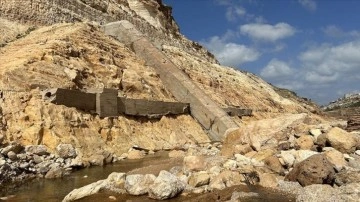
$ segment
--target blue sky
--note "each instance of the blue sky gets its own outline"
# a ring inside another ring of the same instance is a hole
[[[325,104],[347,93],[360,93],[360,1],[356,0],[164,0],[164,3],[173,7],[173,14],[183,34],[190,39],[201,43],[214,54],[221,64],[245,70],[256,74],[274,85],[295,91],[298,95],[309,98],[320,104]]]

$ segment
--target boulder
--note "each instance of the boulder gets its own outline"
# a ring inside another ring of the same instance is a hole
[[[119,189],[123,189],[124,187],[125,182],[126,178],[126,174],[124,173],[113,172],[108,176],[106,180],[107,180],[108,188],[108,189],[112,190]]]
[[[160,171],[159,175],[154,181],[153,185],[151,187],[150,185],[149,193],[149,197],[153,199],[162,200],[168,199],[174,197],[180,193],[185,189],[185,183],[183,182],[178,178],[174,175],[168,172],[163,170],[164,171]]]
[[[358,144],[357,139],[354,134],[349,133],[346,131],[337,127],[334,127],[328,132],[326,136],[327,138],[327,142],[334,148],[343,153],[351,153],[355,152],[357,145]]]
[[[194,187],[198,187],[209,184],[210,179],[210,175],[206,172],[205,171],[202,171],[195,173],[191,175],[189,179],[188,184]]]
[[[313,184],[333,184],[335,179],[335,172],[334,167],[326,157],[325,155],[321,154],[316,154],[297,164],[294,167],[284,179],[290,181],[295,181],[299,182],[303,186],[307,186]]]
[[[125,187],[126,190],[129,194],[134,195],[143,195],[148,193],[149,187],[153,184],[155,179],[156,179],[156,176],[151,174],[144,175],[138,174],[134,174],[136,175],[130,175],[126,176]]]
[[[65,196],[65,197],[62,202],[68,202],[77,200],[97,193],[106,186],[106,180],[101,180],[99,181],[98,181],[80,188],[79,189],[75,189]]]
[[[355,183],[360,183],[360,171],[358,170],[354,170],[350,169],[352,170],[343,170],[338,173],[336,173],[335,178],[335,184],[339,186],[342,186],[346,184]]]
[[[284,169],[278,158],[274,156],[270,156],[265,159],[264,160],[265,165],[269,168],[274,172],[278,174],[282,174],[284,173]]]
[[[277,175],[270,173],[260,173],[259,176],[260,181],[259,181],[258,185],[263,187],[267,187],[272,188],[277,187],[278,183],[277,177],[276,177]]]
[[[332,150],[324,152],[324,154],[330,162],[334,165],[336,170],[339,171],[346,166],[347,166],[347,163],[345,159],[343,154],[335,149]]]
[[[297,139],[295,141],[295,147],[296,149],[305,150],[311,150],[313,148],[314,144],[313,137],[309,135],[303,135],[301,136]]]
[[[65,159],[66,158],[75,158],[77,155],[75,148],[70,144],[59,144],[56,148],[56,150],[59,156],[60,157]]]
[[[45,145],[28,145],[26,146],[25,147],[25,152],[31,154],[39,155],[39,156],[43,155],[47,155],[49,154],[48,149]]]
[[[205,170],[207,165],[206,164],[205,158],[202,156],[185,156],[183,162],[183,166],[184,172],[195,171],[200,171]]]

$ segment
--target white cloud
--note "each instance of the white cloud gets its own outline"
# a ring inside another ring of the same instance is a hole
[[[242,17],[246,15],[246,11],[243,7],[239,6],[230,6],[229,8],[228,6],[226,13],[226,17],[228,21],[237,21],[235,20],[239,17]]]
[[[338,72],[349,75],[355,73],[355,75],[360,75],[360,41],[351,41],[353,42],[344,43],[336,46],[324,45],[317,48],[310,49],[300,54],[299,59],[304,63],[307,68],[319,73],[319,74],[328,76]]]
[[[235,43],[227,42],[226,37],[221,38],[217,36],[213,36],[209,41],[206,41],[201,43],[211,51],[219,61],[221,64],[229,66],[238,66],[244,63],[249,62],[255,61],[259,58],[261,54],[256,50],[252,48],[250,48],[244,45]]]
[[[298,58],[299,59],[298,66],[302,68],[295,68],[283,61],[276,59],[272,59],[261,71],[260,75],[270,82],[277,86],[293,90],[297,90],[300,94],[312,97],[322,104],[324,104],[330,100],[328,99],[335,99],[335,93],[338,91],[345,92],[350,92],[360,89],[360,85],[359,81],[360,77],[360,40],[356,40],[336,45],[327,44],[323,44],[317,47],[309,48],[300,54]],[[334,97],[330,97],[330,95],[334,95]]]
[[[325,34],[326,35],[330,37],[338,38],[343,37],[355,37],[359,38],[360,36],[360,32],[355,30],[354,30],[347,32],[343,31],[342,29],[337,26],[333,25],[328,25],[328,26],[322,29],[322,30]]]
[[[268,79],[271,78],[277,78],[291,75],[294,71],[294,69],[290,68],[288,64],[275,58],[270,61],[265,68],[263,68],[260,74],[263,77]]]
[[[278,23],[274,25],[259,23],[250,23],[252,24],[247,24],[243,25],[240,27],[240,31],[242,34],[247,35],[251,38],[255,40],[274,42],[291,36],[295,34],[296,29],[286,23]]]
[[[317,9],[317,5],[315,1],[313,0],[298,0],[299,3],[305,8],[311,11],[315,11]]]

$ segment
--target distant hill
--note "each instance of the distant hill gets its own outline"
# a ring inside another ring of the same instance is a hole
[[[349,131],[360,130],[360,93],[355,93],[357,94],[347,94],[343,96],[343,97],[331,102],[327,105],[322,107],[322,108],[325,112],[327,114],[334,117],[343,119],[348,121],[347,131],[348,130]]]

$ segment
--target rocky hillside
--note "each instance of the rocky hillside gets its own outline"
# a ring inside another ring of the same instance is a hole
[[[349,182],[358,183],[360,138],[357,132],[349,133],[335,126],[345,127],[344,122],[322,116],[319,108],[309,100],[300,98],[290,91],[274,87],[254,74],[219,65],[214,56],[198,44],[183,37],[171,14],[171,8],[162,4],[161,0],[111,0],[107,1],[93,0],[32,0],[24,1],[2,0],[0,4],[0,100],[0,187],[14,176],[32,174],[49,178],[62,176],[67,171],[91,165],[100,165],[128,158],[140,158],[159,150],[175,150],[170,154],[182,158],[185,170],[177,167],[171,171],[182,178],[181,187],[171,198],[190,185],[189,192],[204,193],[214,189],[223,189],[251,181],[265,187],[276,187],[285,179],[306,185],[326,183],[341,186]],[[197,89],[216,104],[210,106],[231,107],[235,106],[253,110],[253,115],[248,117],[228,117],[224,111],[224,116],[239,127],[222,142],[211,142],[208,136],[208,130],[189,114],[156,118],[123,115],[116,117],[101,118],[97,115],[77,109],[51,103],[41,98],[42,90],[49,88],[62,88],[84,91],[95,88],[107,88],[118,89],[118,96],[159,101],[176,101],[174,93],[161,79],[154,64],[140,58],[134,46],[128,46],[103,33],[102,25],[119,20],[128,20],[151,41],[153,50],[165,55],[162,64],[170,61],[175,70],[185,74],[187,85]],[[194,178],[206,173],[207,180],[198,185],[188,178]],[[123,176],[110,181],[119,186],[125,182]],[[178,178],[162,171],[177,182]],[[347,195],[347,191],[335,189]],[[355,175],[347,175],[354,170]]]
[[[346,120],[348,122],[346,130],[351,131],[360,130],[360,94],[356,93],[357,94],[348,94],[343,97],[336,100],[321,108],[327,113],[325,114],[327,114],[334,117]]]

